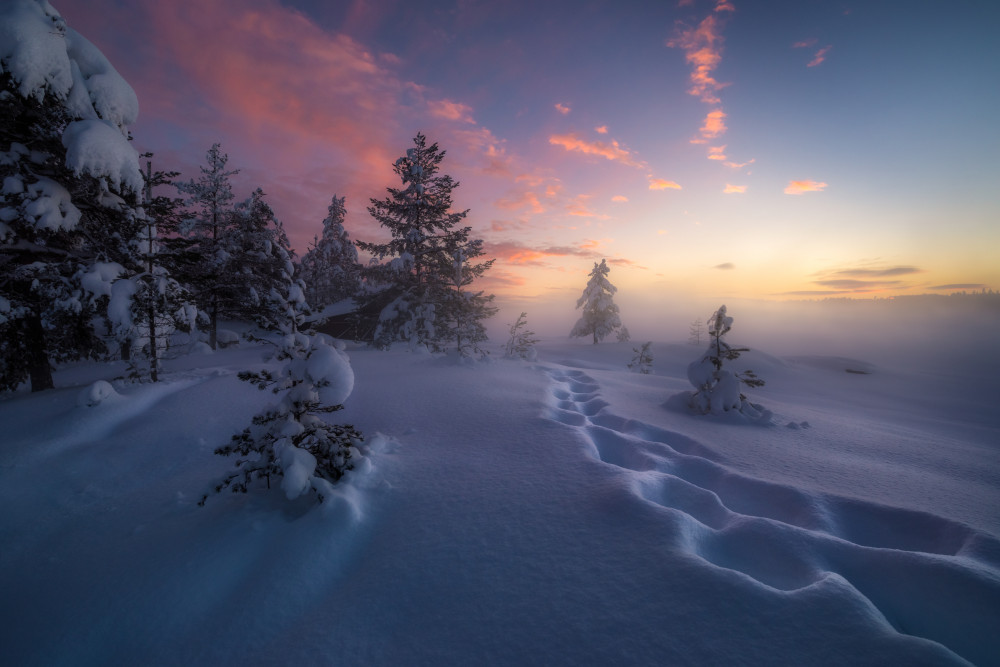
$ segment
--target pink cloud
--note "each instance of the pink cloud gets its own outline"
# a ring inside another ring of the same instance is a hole
[[[742,194],[746,192],[748,186],[742,185],[732,185],[727,183],[722,193],[729,194]]]
[[[800,41],[793,43],[792,48],[808,48],[814,46],[818,42],[817,38],[808,38],[808,39]]]
[[[617,195],[612,197],[611,201],[613,202],[620,203],[624,203],[629,201],[627,197],[621,195]]]
[[[810,180],[791,180],[784,190],[784,194],[799,195],[809,192],[821,192],[827,187],[827,183]]]
[[[608,133],[608,129],[606,125],[602,125],[594,128],[595,132],[599,133],[600,134],[606,134]]]
[[[553,135],[549,137],[549,144],[560,146],[571,152],[578,152],[588,155],[594,155],[635,167],[644,167],[643,163],[637,160],[628,150],[624,148],[616,140],[609,143],[598,141],[590,142],[580,138],[573,133],[562,135]]]
[[[571,111],[570,107],[561,103],[556,103],[554,106],[557,111],[562,114],[565,115],[569,114]]]
[[[467,105],[444,99],[435,101],[428,101],[428,105],[431,115],[443,119],[468,123],[475,123],[471,114],[473,109]]]
[[[722,161],[728,159],[724,153],[726,146],[724,145],[722,146],[708,147],[708,159],[713,160],[718,160]]]
[[[649,190],[659,190],[674,189],[679,190],[683,188],[676,182],[670,180],[655,178],[651,178],[649,182]]]
[[[685,53],[685,59],[693,68],[690,75],[691,87],[688,92],[709,104],[717,104],[721,102],[716,93],[727,85],[716,80],[713,74],[721,61],[721,50],[723,39],[721,33],[721,21],[714,15],[709,15],[694,28],[686,27],[679,29],[674,37],[667,42],[668,47],[682,49]]]
[[[751,159],[745,162],[739,163],[732,161],[727,161],[723,162],[724,166],[731,168],[736,169],[742,168],[754,163],[756,159]]]
[[[700,132],[703,139],[713,139],[725,133],[727,129],[724,121],[727,115],[720,109],[715,109],[707,114],[700,129]]]
[[[814,67],[819,65],[826,60],[826,54],[832,49],[832,45],[829,45],[817,51],[814,57],[807,65],[807,67]]]

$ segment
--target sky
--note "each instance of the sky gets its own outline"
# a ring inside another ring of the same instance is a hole
[[[299,0],[51,0],[70,25],[99,47],[137,92],[141,116],[132,129],[136,149],[155,152],[154,165],[192,179],[215,141],[229,154],[237,198],[261,186],[300,255],[320,231],[332,195],[347,196],[347,229],[354,240],[384,240],[387,234],[367,212],[369,202],[399,183],[391,168],[419,131],[448,152],[441,169],[460,182],[453,199],[496,263],[481,283],[502,302],[540,305],[561,300],[571,311],[594,263],[607,258],[613,283],[645,308],[666,297],[769,299],[862,298],[1000,288],[1000,129],[1000,43],[994,38],[1000,6],[992,2],[671,0],[667,2],[493,1]]]

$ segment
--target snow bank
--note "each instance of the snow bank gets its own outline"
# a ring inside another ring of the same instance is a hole
[[[115,397],[119,396],[111,384],[103,380],[98,380],[78,394],[77,405],[84,407],[92,407],[98,405],[111,397]]]

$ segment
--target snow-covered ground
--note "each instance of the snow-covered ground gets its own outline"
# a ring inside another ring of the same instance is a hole
[[[0,662],[11,665],[220,664],[458,665],[847,664],[887,665],[1000,664],[1000,395],[995,378],[968,367],[934,371],[826,356],[777,357],[754,351],[739,359],[768,382],[751,397],[774,413],[769,424],[688,414],[677,395],[690,390],[684,369],[701,350],[684,344],[653,344],[653,374],[628,372],[633,344],[549,340],[539,345],[539,360],[462,364],[451,358],[347,346],[357,381],[346,408],[329,419],[353,424],[366,434],[365,456],[337,496],[317,506],[307,497],[289,503],[280,491],[211,495],[203,508],[195,504],[233,463],[212,453],[274,397],[236,379],[236,371],[263,367],[260,348],[249,345],[172,360],[161,384],[93,386],[123,369],[86,364],[61,370],[54,391],[0,399]]]

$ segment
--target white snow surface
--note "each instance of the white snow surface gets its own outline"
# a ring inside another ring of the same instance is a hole
[[[774,413],[767,424],[738,415],[694,415],[686,410],[688,365],[702,350],[689,345],[654,343],[651,375],[628,372],[631,344],[542,341],[535,363],[509,359],[470,365],[448,357],[352,347],[347,351],[356,381],[343,410],[324,416],[333,423],[352,423],[366,435],[355,471],[322,493],[328,499],[317,506],[302,482],[311,462],[286,449],[288,478],[268,491],[211,495],[203,508],[195,503],[233,464],[213,453],[274,398],[235,378],[239,369],[278,368],[254,345],[168,360],[158,385],[110,384],[119,395],[86,408],[76,402],[124,371],[121,366],[82,364],[55,373],[58,389],[33,395],[21,391],[0,400],[0,639],[6,664],[679,665],[1000,665],[1000,418],[996,380],[975,367],[937,371],[883,366],[878,360],[744,353],[738,361],[768,381],[750,397]]]

